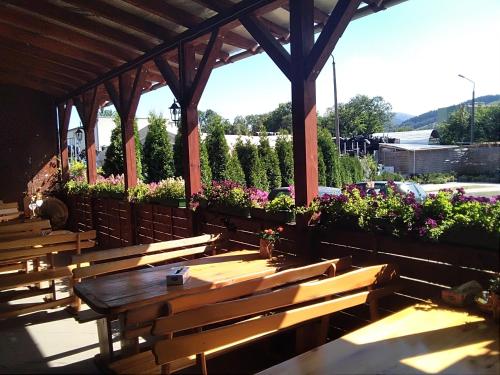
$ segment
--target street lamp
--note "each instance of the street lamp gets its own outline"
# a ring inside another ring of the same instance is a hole
[[[169,107],[170,111],[171,120],[177,125],[179,121],[181,112],[180,109],[181,109],[176,100],[174,98],[174,100],[173,104]]]
[[[475,82],[472,80],[466,77],[461,74],[458,74],[458,77],[462,78],[472,83],[473,84],[472,99],[471,121],[470,138],[470,143],[473,144],[473,140],[474,140],[473,136],[473,132],[475,115]]]
[[[83,128],[79,128],[75,131],[75,135],[78,142],[79,144],[82,141],[83,137],[83,133],[84,133],[82,129]]]

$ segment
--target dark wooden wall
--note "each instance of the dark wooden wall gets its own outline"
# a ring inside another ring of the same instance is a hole
[[[0,199],[6,201],[17,201],[21,203],[25,192],[39,189],[43,191],[52,186],[57,178],[57,140],[55,106],[52,98],[40,92],[25,88],[0,84]]]

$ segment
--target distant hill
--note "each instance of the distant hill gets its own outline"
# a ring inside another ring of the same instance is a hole
[[[394,126],[398,126],[405,121],[409,119],[414,117],[414,115],[407,114],[405,113],[395,112],[392,121],[392,125]]]
[[[395,124],[396,126],[403,127],[407,127],[420,130],[433,128],[437,124],[438,118],[438,111],[443,109],[449,113],[450,113],[456,110],[462,105],[466,104],[471,104],[472,100],[468,100],[468,101],[450,106],[427,112],[417,116],[408,119],[403,121],[399,124]],[[480,102],[487,105],[496,104],[500,103],[500,95],[485,95],[487,96],[482,96],[475,99],[476,103]]]

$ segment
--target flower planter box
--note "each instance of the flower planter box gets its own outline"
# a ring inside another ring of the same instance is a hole
[[[160,200],[157,201],[152,199],[151,203],[153,204],[157,204],[163,206],[181,208],[185,208],[186,206],[186,199],[164,199]]]
[[[282,210],[274,212],[269,212],[262,208],[254,208],[253,206],[250,210],[250,214],[252,218],[268,221],[280,223],[286,223],[294,221],[295,217],[294,212],[290,211]]]
[[[496,233],[496,234],[483,231],[478,229],[472,228],[464,229],[454,229],[445,234],[440,238],[439,242],[483,249],[494,250],[498,251],[500,242],[500,234]]]
[[[218,204],[213,204],[208,206],[208,211],[210,211],[221,214],[241,217],[248,218],[250,217],[250,209],[248,208],[237,207],[233,206],[229,206]]]

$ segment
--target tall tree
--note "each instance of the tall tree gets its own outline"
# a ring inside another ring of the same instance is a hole
[[[237,154],[236,151],[232,151],[228,162],[227,173],[227,179],[232,181],[237,182],[244,186],[246,185],[246,181],[244,172],[242,168]]]
[[[321,148],[318,147],[318,184],[321,186],[327,186],[326,173],[326,166],[324,160],[323,154]]]
[[[231,123],[216,112],[210,109],[206,111],[199,111],[198,114],[199,119],[200,129],[202,133],[209,133],[212,126],[214,126],[218,124],[222,125],[225,135],[231,130]]]
[[[269,113],[267,117],[264,121],[264,124],[268,132],[279,132],[280,130],[292,131],[292,119],[291,102],[279,104],[278,108]]]
[[[245,175],[246,185],[250,187],[255,187],[264,190],[269,190],[269,185],[265,168],[259,157],[258,149],[248,140],[244,144],[240,138],[239,138],[235,146],[235,150]]]
[[[245,118],[242,116],[236,116],[231,127],[231,130],[229,134],[244,135],[249,135],[250,131],[247,125]]]
[[[294,175],[293,154],[293,150],[292,141],[290,140],[287,132],[283,130],[278,136],[276,141],[275,150],[278,158],[281,177],[282,185],[287,186],[294,185]]]
[[[168,133],[166,129],[166,119],[160,114],[158,115],[151,111],[148,118],[148,133],[145,140],[144,147],[144,156],[145,168],[148,182],[156,182],[172,176],[174,175],[174,165],[172,145],[169,140]]]
[[[264,167],[269,185],[270,189],[281,187],[281,173],[279,167],[279,163],[278,158],[275,151],[271,147],[268,138],[262,130],[259,141],[258,150],[259,157]]]
[[[322,150],[321,151],[322,156],[325,167],[325,181],[327,186],[340,187],[342,186],[341,168],[339,158],[339,154],[334,143],[331,135],[326,128],[319,128],[317,142],[318,140],[318,150]]]
[[[339,124],[341,137],[350,137],[358,135],[368,135],[376,132],[380,132],[384,130],[384,126],[389,126],[393,117],[392,108],[391,104],[387,102],[380,96],[370,97],[363,95],[358,95],[350,99],[348,103],[339,103]],[[334,121],[335,112],[330,108],[326,111],[325,116],[320,117],[318,122],[321,127],[325,127],[329,130],[331,134],[335,134]]]
[[[219,181],[224,180],[226,177],[227,166],[229,157],[229,148],[225,139],[224,132],[224,127],[220,122],[212,125],[205,141],[213,179]]]
[[[121,126],[121,121],[119,116],[116,112],[113,119],[115,126],[111,134],[110,144],[106,150],[105,159],[103,165],[103,172],[105,176],[123,174],[124,172],[123,153],[122,149]],[[137,121],[135,118],[134,123],[134,136],[136,151],[136,161],[137,175],[139,179],[142,178],[142,146],[140,142],[138,132]]]
[[[205,141],[200,141],[200,160],[201,174],[202,184],[206,185],[207,186],[211,184],[212,178],[212,174],[209,161],[208,153]]]

